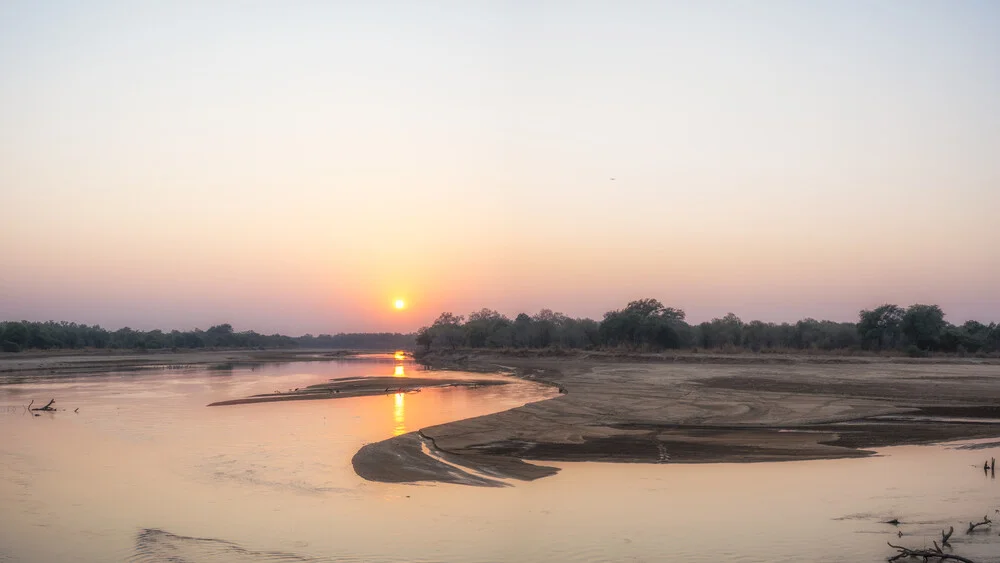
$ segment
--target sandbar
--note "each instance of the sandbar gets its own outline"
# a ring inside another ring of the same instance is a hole
[[[376,395],[418,392],[426,388],[461,387],[473,388],[485,386],[503,385],[509,383],[501,379],[405,377],[382,376],[378,377],[348,377],[332,379],[327,382],[289,391],[255,395],[246,398],[229,400],[212,403],[207,406],[220,406],[269,402],[304,400],[335,399]]]
[[[896,358],[828,358],[751,356],[683,357],[678,360],[667,356],[618,358],[592,354],[568,354],[555,357],[464,352],[427,357],[432,366],[479,370],[513,369],[519,377],[558,386],[562,395],[503,412],[421,429],[419,436],[397,437],[361,449],[352,461],[358,474],[372,481],[405,482],[429,481],[456,482],[453,475],[436,478],[412,447],[414,439],[424,440],[434,457],[448,456],[450,474],[456,465],[473,474],[488,474],[499,479],[531,479],[555,473],[545,462],[586,461],[659,463],[750,462],[860,457],[874,454],[870,448],[1000,436],[1000,363],[990,360],[918,361]],[[462,484],[483,485],[466,479]]]

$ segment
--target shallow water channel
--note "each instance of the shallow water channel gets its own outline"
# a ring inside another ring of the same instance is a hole
[[[388,355],[359,360],[284,364],[232,369],[158,369],[79,376],[0,377],[0,561],[448,561],[882,561],[893,553],[886,541],[919,548],[940,537],[940,529],[955,525],[954,552],[979,561],[1000,561],[1000,527],[966,536],[967,523],[986,514],[1000,522],[1000,483],[981,469],[984,459],[1000,456],[1000,442],[976,449],[961,449],[959,444],[886,448],[875,458],[777,463],[676,465],[550,463],[563,469],[556,476],[499,489],[436,484],[407,485],[366,482],[353,472],[350,459],[363,444],[435,424],[501,411],[555,395],[551,388],[520,380],[498,387],[428,389],[414,394],[208,407],[208,403],[306,386],[335,377],[413,375],[422,368]],[[21,406],[47,402],[52,397],[61,411],[34,417]],[[419,375],[465,377],[463,372],[423,372]],[[894,518],[904,522],[898,527],[880,522]]]

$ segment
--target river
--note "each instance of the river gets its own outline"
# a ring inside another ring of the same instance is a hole
[[[345,376],[469,376],[460,372],[428,372],[412,362],[388,355],[356,360],[258,365],[253,368],[150,369],[80,376],[3,377],[0,386],[0,561],[450,561],[882,561],[893,553],[886,541],[919,548],[940,537],[940,529],[955,525],[954,551],[978,561],[1000,560],[998,529],[965,535],[966,524],[987,514],[1000,520],[1000,485],[981,469],[984,459],[1000,456],[998,444],[966,450],[969,443],[885,448],[874,458],[751,464],[641,464],[551,463],[563,470],[555,476],[499,489],[437,484],[387,484],[364,481],[353,472],[350,459],[362,445],[435,424],[501,411],[555,395],[554,389],[521,380],[497,387],[428,389],[418,393],[340,399],[207,407],[212,402],[301,387]],[[38,407],[52,397],[61,411],[34,416],[22,408],[33,399]],[[894,517],[902,521],[900,527],[881,523]]]

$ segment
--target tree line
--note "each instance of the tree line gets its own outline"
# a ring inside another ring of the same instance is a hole
[[[421,328],[416,334],[388,333],[350,333],[292,336],[277,334],[266,335],[251,331],[236,332],[228,323],[190,331],[135,330],[127,327],[113,331],[94,325],[50,321],[46,322],[12,321],[0,322],[0,346],[5,353],[31,349],[133,349],[137,350],[227,348],[271,349],[280,348],[383,349],[410,349],[416,345],[424,349],[491,348],[519,348],[616,349],[651,352],[675,349],[774,351],[788,350],[841,351],[896,351],[918,356],[932,352],[959,354],[1000,354],[1000,325],[969,321],[957,326],[947,322],[940,306],[916,304],[906,308],[888,304],[860,312],[856,323],[806,319],[793,323],[745,322],[732,313],[700,324],[688,324],[683,310],[665,306],[656,299],[642,299],[628,303],[624,308],[605,313],[601,321],[571,317],[545,309],[534,315],[522,313],[511,319],[488,308],[464,316],[443,312],[431,326]]]
[[[220,324],[204,330],[197,329],[189,331],[135,330],[127,327],[112,331],[99,326],[64,322],[0,321],[0,345],[4,352],[17,352],[30,349],[128,349],[133,350],[232,348],[261,349],[293,348],[378,349],[404,349],[413,347],[415,335],[395,333],[349,333],[310,335],[294,337],[278,334],[265,335],[252,331],[236,332],[230,324]]]
[[[545,309],[533,316],[523,313],[512,319],[488,308],[464,316],[444,313],[430,326],[421,328],[416,335],[416,344],[426,350],[468,348],[528,348],[617,349],[652,352],[674,349],[736,350],[762,351],[792,350],[834,351],[841,350],[898,351],[917,357],[932,352],[964,354],[1000,353],[1000,327],[995,322],[988,325],[973,320],[956,326],[945,321],[943,311],[936,305],[917,304],[906,308],[888,304],[859,312],[857,323],[806,319],[794,323],[746,322],[731,313],[707,322],[688,324],[683,310],[665,306],[657,299],[640,299],[629,303],[622,309],[606,312],[600,322],[585,318],[574,318]]]

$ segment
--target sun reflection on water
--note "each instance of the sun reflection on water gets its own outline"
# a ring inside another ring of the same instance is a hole
[[[394,396],[394,408],[393,412],[394,418],[394,428],[393,435],[396,436],[406,433],[405,420],[405,393],[396,393]]]
[[[404,365],[396,365],[394,371],[394,376],[397,377],[405,377]]]
[[[397,350],[394,354],[394,359],[398,361],[401,361],[405,359],[405,352],[401,350]]]

